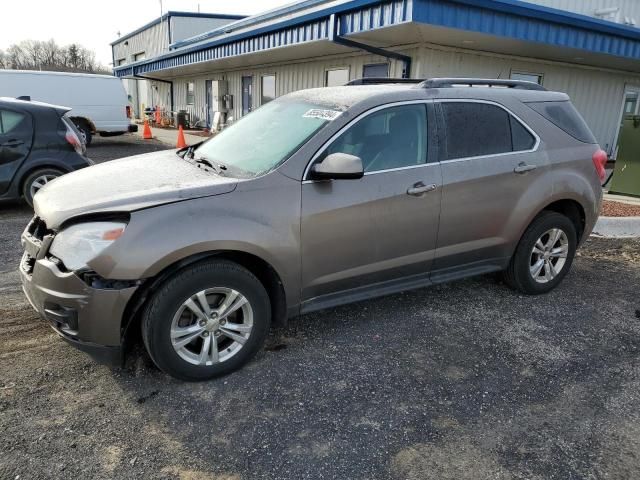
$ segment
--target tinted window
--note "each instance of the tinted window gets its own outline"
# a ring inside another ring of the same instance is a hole
[[[586,143],[598,143],[584,120],[572,104],[568,101],[561,101],[557,102],[536,102],[526,104],[570,135],[580,141]]]
[[[520,151],[529,150],[533,148],[535,144],[535,139],[527,129],[517,120],[512,116],[510,116],[511,129],[512,143],[513,151]]]
[[[20,113],[9,111],[4,110],[0,110],[0,134],[5,134],[10,132],[16,128],[21,122],[25,117],[25,115]]]
[[[327,148],[323,156],[333,153],[346,153],[358,156],[362,159],[365,172],[384,170],[422,164],[426,163],[427,138],[426,121],[426,108],[424,104],[393,107],[376,112],[365,117],[347,130]]]
[[[363,66],[363,78],[376,77],[381,78],[388,77],[388,63],[382,63],[380,64],[368,64]]]
[[[446,125],[446,134],[447,158],[451,159],[471,157],[503,153],[512,151],[510,116],[505,110],[496,106],[482,103],[446,102],[441,104]]]
[[[446,127],[446,159],[455,159],[529,150],[535,146],[535,137],[514,117],[505,110],[497,106],[483,103],[443,102],[442,106]]]

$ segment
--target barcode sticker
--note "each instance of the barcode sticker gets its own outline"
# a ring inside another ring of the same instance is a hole
[[[305,118],[316,118],[331,121],[335,120],[342,112],[338,111],[321,109],[310,109],[302,116]]]

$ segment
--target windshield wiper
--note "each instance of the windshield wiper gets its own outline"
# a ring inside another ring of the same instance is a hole
[[[212,169],[219,175],[224,176],[224,171],[228,170],[226,166],[221,164],[215,164],[209,160],[204,157],[201,157],[197,159],[196,158],[195,163],[199,165],[203,165]]]

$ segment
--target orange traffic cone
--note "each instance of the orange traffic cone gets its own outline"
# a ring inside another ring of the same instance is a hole
[[[151,139],[153,138],[152,133],[148,122],[145,118],[143,132],[143,139]]]
[[[179,125],[177,141],[176,149],[177,148],[179,149],[187,147],[187,145],[185,139],[182,125]]]
[[[159,107],[156,106],[155,113],[155,121],[156,125],[160,125],[161,121],[161,115]]]

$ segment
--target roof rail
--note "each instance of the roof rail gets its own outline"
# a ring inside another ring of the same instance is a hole
[[[426,80],[419,85],[419,87],[426,88],[452,88],[458,86],[469,86],[502,87],[526,90],[530,90],[547,91],[547,89],[540,85],[533,82],[516,80],[496,79],[466,78],[434,78]]]
[[[397,78],[379,77],[365,77],[367,78],[354,79],[345,84],[346,86],[369,85],[396,84],[418,84],[425,81],[424,79]]]

